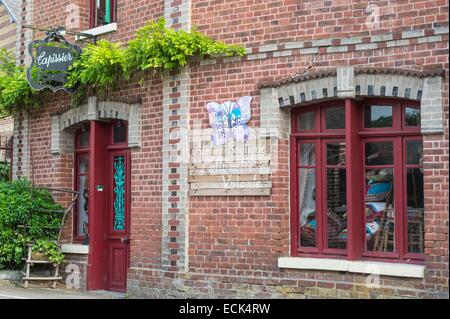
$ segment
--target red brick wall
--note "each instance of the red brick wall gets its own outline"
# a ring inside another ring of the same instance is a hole
[[[252,60],[248,57],[239,62],[224,62],[219,58],[216,64],[206,65],[194,63],[191,70],[190,119],[201,119],[203,128],[209,127],[205,105],[212,101],[221,102],[247,95],[253,96],[251,126],[259,127],[259,82],[278,79],[299,73],[347,65],[371,67],[392,67],[419,70],[442,68],[446,70],[444,82],[445,134],[424,137],[426,220],[426,280],[382,277],[381,288],[372,291],[364,285],[365,276],[333,272],[279,270],[276,258],[289,255],[289,141],[281,140],[279,146],[280,165],[272,178],[272,195],[264,197],[191,197],[189,207],[189,273],[161,271],[162,113],[162,79],[147,79],[142,87],[135,83],[121,84],[117,97],[140,97],[142,101],[142,147],[132,153],[132,187],[131,268],[129,274],[129,286],[133,296],[216,297],[284,297],[327,296],[350,297],[400,296],[405,297],[448,296],[448,118],[448,33],[437,40],[420,44],[417,37],[389,48],[384,40],[377,42],[374,49],[360,50],[352,43],[342,53],[331,53],[328,46],[320,47],[318,55],[306,54],[295,48],[288,56],[275,57],[273,52],[263,53],[263,58]],[[262,53],[261,46],[278,43],[276,50],[286,49],[285,42],[309,41],[304,48],[315,47],[314,40],[332,38],[335,46],[340,44],[339,38],[363,37],[363,43],[371,43],[374,35],[393,33],[393,40],[401,40],[401,32],[413,27],[424,31],[426,36],[434,34],[433,27],[448,26],[448,1],[397,1],[381,19],[381,28],[373,32],[364,28],[367,3],[359,1],[320,1],[270,0],[256,4],[244,0],[224,1],[191,0],[192,22],[200,31],[219,39],[253,48],[252,54]],[[44,109],[30,120],[30,140],[32,162],[30,174],[37,184],[50,184],[61,187],[72,187],[72,157],[50,155],[50,114],[69,101],[66,94],[49,94]],[[118,32],[108,37],[124,43],[147,21],[163,14],[164,1],[118,1]],[[34,1],[34,25],[46,26],[63,24],[65,1],[56,7],[43,0]],[[88,25],[87,12],[83,11],[82,27]],[[71,226],[68,222],[65,234],[70,239]],[[387,7],[388,1],[379,1],[380,8]]]
[[[362,36],[407,30],[411,28],[426,29],[436,25],[448,25],[448,2],[444,0],[430,2],[426,1],[405,0],[391,1],[376,1],[382,16],[380,20],[380,27],[373,31],[368,31],[364,25],[369,15],[366,11],[369,1],[352,0],[348,1],[324,0],[278,0],[256,1],[238,0],[228,1],[192,0],[192,24],[198,26],[198,30],[220,39],[239,44],[245,43],[246,47],[257,47],[268,44],[300,40],[321,39],[333,37],[340,38]]]

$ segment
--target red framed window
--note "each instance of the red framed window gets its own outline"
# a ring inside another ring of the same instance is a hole
[[[91,28],[93,28],[105,25],[112,23],[116,21],[117,4],[117,0],[91,0]]]
[[[423,191],[422,140],[420,132],[420,108],[417,103],[404,101],[367,99],[363,101],[343,100],[294,109],[292,113],[291,158],[291,183],[292,255],[358,259],[378,259],[405,262],[421,262],[423,258],[424,204]]]
[[[88,233],[88,216],[89,194],[89,168],[90,146],[90,132],[89,125],[84,125],[75,135],[75,150],[74,155],[75,169],[74,180],[75,189],[80,193],[74,209],[74,220],[73,224],[74,230],[74,242],[82,242],[86,237]]]

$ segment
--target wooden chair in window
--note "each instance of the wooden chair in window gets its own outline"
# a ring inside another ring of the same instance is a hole
[[[408,247],[410,252],[416,252],[423,253],[424,235],[424,229],[423,220],[424,222],[423,210],[419,208],[407,208],[408,220]],[[412,188],[414,200],[414,207],[420,207],[419,202],[419,193],[417,187],[416,175],[412,173]]]
[[[393,218],[389,216],[394,216],[394,208],[390,206],[393,202],[393,185],[391,181],[390,189],[386,201],[385,208],[382,213],[379,226],[379,229],[375,236],[374,251],[382,251],[386,252],[389,244],[390,245],[394,246],[394,234],[390,229],[393,224]]]

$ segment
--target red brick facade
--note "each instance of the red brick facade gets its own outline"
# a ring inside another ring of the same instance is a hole
[[[116,97],[142,101],[141,118],[141,146],[132,149],[131,204],[131,253],[128,274],[128,293],[135,297],[262,297],[303,298],[316,297],[371,298],[379,297],[448,298],[449,155],[448,62],[448,1],[422,1],[404,0],[375,2],[380,14],[379,25],[368,29],[368,23],[376,23],[366,1],[328,1],[272,0],[261,2],[238,0],[222,2],[202,0],[117,2],[117,31],[106,38],[124,43],[147,21],[162,16],[170,17],[169,25],[183,27],[184,16],[200,31],[216,39],[245,46],[249,55],[241,59],[218,58],[205,61],[193,61],[187,73],[188,103],[169,103],[169,109],[186,109],[185,119],[191,127],[179,126],[180,132],[187,133],[199,119],[203,130],[209,128],[208,115],[204,105],[214,101],[220,103],[246,96],[253,96],[251,127],[261,127],[263,119],[259,84],[301,74],[335,69],[340,67],[389,68],[420,71],[445,70],[442,79],[442,130],[423,135],[425,206],[425,278],[408,278],[381,276],[379,288],[370,288],[365,284],[368,275],[342,271],[306,270],[279,268],[277,258],[290,256],[290,148],[288,135],[279,138],[277,152],[278,168],[270,177],[272,184],[270,196],[198,196],[164,195],[164,178],[177,180],[179,186],[167,190],[178,191],[189,187],[187,180],[174,171],[164,172],[164,134],[171,131],[164,123],[165,106],[164,78],[145,79],[143,85],[130,82],[120,84]],[[25,141],[29,159],[27,169],[17,168],[37,184],[73,188],[73,154],[51,154],[51,116],[70,103],[67,93],[50,94],[41,112],[28,117]],[[65,0],[56,6],[48,1],[34,0],[32,23],[37,26],[56,26],[66,24]],[[187,216],[168,218],[166,236],[177,238],[186,245],[166,244],[163,234],[165,223],[163,212],[165,201],[176,202],[186,210]],[[77,0],[80,9],[80,30],[89,29],[89,1]],[[70,219],[65,226],[66,242],[72,240],[72,223]],[[184,92],[168,94],[168,99],[181,98]],[[172,115],[168,121],[180,121],[180,115]],[[178,6],[182,9],[169,14],[170,8]],[[17,134],[22,135],[24,126],[20,125]],[[31,7],[24,2],[24,14]],[[170,226],[185,226],[171,231]],[[34,39],[43,35],[35,31]]]

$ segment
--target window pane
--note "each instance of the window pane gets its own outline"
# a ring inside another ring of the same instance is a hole
[[[346,169],[328,169],[327,171],[327,221],[328,247],[331,248],[345,249],[347,241],[347,227],[346,219],[347,215],[346,200]]]
[[[127,128],[123,123],[119,121],[113,125],[113,143],[125,143],[127,139]]]
[[[88,231],[88,220],[89,186],[88,180],[89,164],[89,156],[80,156],[78,163],[78,188],[79,194],[77,206],[78,212],[78,221],[77,236],[85,236]]]
[[[345,129],[345,110],[343,106],[339,106],[341,107],[334,107],[325,109],[326,125],[326,129]]]
[[[364,112],[364,127],[368,128],[392,127],[392,106],[366,106]]]
[[[393,165],[393,142],[369,142],[365,144],[365,157],[366,155],[365,161],[366,165]]]
[[[346,147],[345,143],[330,143],[326,145],[327,153],[327,165],[345,165],[346,159]]]
[[[300,165],[303,166],[311,166],[315,165],[315,144],[300,144],[300,157],[299,155],[300,161]]]
[[[380,252],[393,252],[395,247],[394,240],[395,217],[394,208],[394,199],[393,168],[382,169],[366,170],[366,175],[365,217],[366,247],[367,251]]]
[[[112,13],[114,9],[113,6],[113,0],[96,0],[97,20],[97,26],[105,25],[111,23],[112,21]]]
[[[409,164],[422,164],[422,141],[407,141],[406,144],[406,163]]]
[[[315,169],[299,169],[299,210],[300,214],[299,218],[300,222],[300,246],[305,247],[316,247],[316,234],[317,230],[316,215],[316,200],[315,196],[316,180],[316,173]]]
[[[89,130],[85,130],[85,131],[80,132],[79,137],[79,146],[82,147],[88,147],[89,145]]]
[[[80,156],[79,159],[79,174],[86,174],[88,173],[89,161],[89,157],[87,156]]]
[[[420,126],[421,120],[420,113],[420,109],[410,107],[406,107],[405,110],[405,125],[408,126]]]
[[[424,204],[423,181],[423,170],[419,168],[409,168],[407,171],[407,205],[408,227],[408,252],[415,253],[424,253]]]
[[[312,112],[300,113],[298,116],[298,130],[314,130],[315,128],[315,113],[313,110]]]

